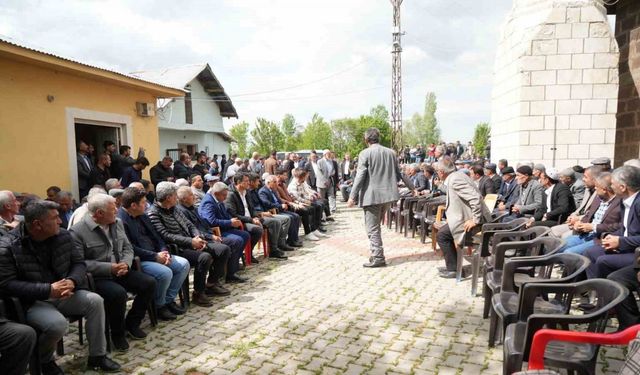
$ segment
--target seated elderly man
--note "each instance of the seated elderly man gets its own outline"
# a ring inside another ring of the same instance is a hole
[[[60,228],[67,228],[70,220],[75,209],[74,203],[73,196],[70,192],[66,191],[60,191],[56,196],[56,202],[59,206],[59,214],[61,221]]]
[[[140,327],[149,303],[153,298],[155,293],[156,283],[154,278],[141,272],[131,269],[134,254],[132,246],[127,237],[122,223],[116,216],[117,211],[114,197],[102,194],[97,194],[88,199],[88,207],[89,213],[79,222],[71,228],[71,233],[74,239],[75,246],[83,251],[87,269],[94,277],[96,291],[105,301],[104,305],[109,321],[113,346],[120,351],[128,351],[129,345],[125,337],[126,332],[134,339],[144,339],[147,335]],[[126,306],[129,291],[136,295],[132,307],[125,318]]]
[[[0,237],[4,236],[11,230],[18,226],[23,218],[17,214],[20,212],[20,203],[11,191],[0,191]]]
[[[247,194],[249,187],[249,178],[245,173],[239,172],[233,176],[234,186],[230,191],[225,201],[226,208],[231,216],[240,220],[244,224],[245,228],[251,236],[252,248],[261,239],[263,231],[263,225],[268,228],[269,233],[270,251],[270,257],[282,259],[287,258],[279,247],[281,244],[281,239],[284,236],[281,224],[276,220],[269,218],[260,218],[255,211],[253,206],[248,198]]]
[[[134,255],[140,257],[142,272],[155,278],[157,284],[155,298],[158,319],[167,320],[175,320],[177,315],[185,314],[185,310],[179,306],[174,301],[185,279],[188,275],[190,267],[189,263],[185,258],[170,254],[168,247],[153,227],[149,219],[145,214],[146,204],[146,192],[131,186],[124,190],[122,200],[123,204],[118,211],[118,216],[122,222],[127,236],[133,247]]]
[[[543,207],[535,212],[533,220],[535,220],[534,225],[551,227],[565,221],[568,217],[575,209],[575,205],[571,193],[566,185],[559,183],[557,171],[553,168],[549,168],[539,174],[538,181],[545,189],[545,199]]]
[[[263,209],[270,210],[275,209],[278,213],[277,217],[281,215],[286,215],[292,220],[289,228],[287,241],[290,247],[302,247],[302,243],[299,239],[299,228],[301,219],[300,215],[293,211],[289,210],[289,206],[285,203],[281,201],[276,190],[277,178],[275,175],[268,175],[265,179],[265,185],[257,191],[260,202]],[[255,193],[258,185],[257,181],[253,181],[253,192]]]
[[[84,216],[88,213],[88,203],[86,202],[83,204],[74,211],[69,221],[67,229],[68,231],[72,226],[81,221]],[[94,187],[90,189],[86,199],[96,194],[107,194],[104,188],[98,187]]]
[[[202,219],[195,206],[195,196],[192,190],[188,187],[180,187],[177,192],[179,203],[175,208],[180,212],[197,228],[207,241],[221,243],[228,246],[231,250],[227,264],[226,281],[232,283],[237,282],[241,283],[246,281],[246,279],[238,275],[239,263],[243,253],[245,243],[242,237],[236,236],[231,236],[219,237],[213,234],[210,226]]]
[[[195,174],[190,177],[191,183],[191,189],[194,196],[194,205],[196,208],[199,207],[201,200],[205,197],[204,184],[203,177],[198,174]]]
[[[224,268],[230,253],[229,247],[220,243],[210,242],[200,232],[181,212],[176,209],[178,188],[174,182],[160,182],[156,189],[156,200],[147,213],[155,229],[166,243],[177,245],[181,256],[187,259],[194,269],[194,290],[192,299],[195,304],[206,307],[212,306],[212,301],[206,296],[221,295],[227,295],[231,293],[221,285],[219,281],[224,274]],[[206,282],[208,272],[212,274],[210,278],[211,282],[208,286]]]
[[[612,174],[612,189],[622,201],[622,210],[620,227],[614,233],[606,234],[602,240],[602,245],[597,245],[587,249],[583,254],[591,260],[590,266],[586,270],[588,278],[604,278],[613,272],[633,264],[635,259],[634,252],[636,248],[640,246],[640,201],[638,192],[640,191],[640,169],[630,166],[623,166],[614,170]]]
[[[287,210],[297,213],[301,218],[303,225],[306,240],[317,241],[320,239],[312,233],[321,226],[322,208],[311,204],[310,202],[304,202],[303,200],[294,198],[288,191],[287,187],[288,175],[289,172],[286,169],[282,168],[277,170],[275,190],[280,200],[288,206]]]
[[[572,235],[574,225],[581,221],[584,215],[586,215],[587,211],[592,205],[597,196],[595,192],[596,179],[601,172],[598,168],[592,166],[585,169],[583,175],[582,180],[585,186],[584,195],[581,203],[576,202],[576,210],[567,218],[566,222],[552,227],[551,235],[561,238],[566,238]]]
[[[520,196],[521,191],[519,186],[515,179],[515,172],[512,167],[505,167],[502,172],[502,183],[500,189],[498,190],[499,198],[499,204],[497,210],[502,212],[506,211],[510,211],[512,206],[516,203]]]
[[[503,220],[505,221],[509,221],[519,217],[527,216],[528,217],[533,216],[538,211],[544,209],[544,187],[537,181],[532,179],[532,168],[528,166],[524,165],[517,168],[515,180],[520,187],[520,193],[518,198],[509,211],[512,213]],[[505,206],[499,206],[500,209]]]
[[[291,251],[295,249],[288,244],[291,240],[290,236],[295,236],[296,243],[298,239],[299,217],[293,218],[289,216],[281,214],[272,214],[266,206],[264,206],[262,201],[259,196],[259,192],[260,180],[258,175],[254,174],[249,174],[249,190],[247,190],[246,196],[250,204],[254,209],[256,215],[262,219],[265,223],[270,220],[276,220],[279,224],[281,229],[278,244],[279,249],[285,251]],[[295,234],[292,234],[292,226],[295,226]]]
[[[59,227],[58,204],[50,201],[35,200],[24,207],[25,220],[8,235],[0,238],[0,294],[19,298],[25,308],[27,324],[38,330],[38,350],[43,374],[64,374],[54,361],[54,351],[58,342],[67,331],[68,322],[65,316],[83,316],[86,320],[86,332],[89,344],[88,368],[111,372],[120,370],[120,366],[107,357],[107,346],[104,332],[105,318],[103,299],[97,294],[87,290],[86,265],[83,259],[82,249],[74,246],[74,242],[69,232]],[[0,371],[5,374],[6,368],[2,367]]]
[[[574,234],[565,238],[564,252],[583,254],[586,249],[595,245],[594,240],[599,237],[604,233],[611,233],[616,231],[620,226],[620,207],[621,203],[620,198],[616,196],[611,186],[611,173],[605,172],[598,175],[595,180],[595,192],[596,197],[591,205],[581,219],[571,224]],[[584,176],[587,177],[587,169]]]
[[[322,216],[323,211],[326,213],[328,205],[321,199],[320,199],[318,194],[307,184],[306,179],[308,174],[307,170],[300,168],[296,168],[293,172],[294,177],[291,179],[287,190],[290,195],[299,202],[315,207],[316,215]],[[316,231],[312,232],[316,237],[326,237],[329,235],[323,234],[327,231],[322,226],[322,221],[320,220],[316,229]]]
[[[563,170],[558,174],[561,182],[569,187],[570,191],[573,196],[575,204],[578,208],[581,205],[585,192],[586,187],[584,183],[581,178],[579,180],[576,176],[576,172],[571,168],[568,168]]]

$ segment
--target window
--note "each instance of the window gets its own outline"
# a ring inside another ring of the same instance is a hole
[[[188,124],[193,124],[192,102],[191,97],[191,93],[186,93],[185,98],[185,122]]]

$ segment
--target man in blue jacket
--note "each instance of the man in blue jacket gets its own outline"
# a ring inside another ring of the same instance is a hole
[[[190,267],[188,260],[179,256],[171,255],[166,244],[155,230],[149,219],[145,214],[146,203],[146,192],[134,187],[127,187],[124,192],[122,198],[122,206],[118,211],[118,216],[122,221],[126,234],[134,249],[134,255],[139,257],[141,261],[141,271],[155,278],[157,283],[155,299],[158,319],[167,320],[175,320],[177,315],[185,314],[185,310],[179,306],[174,301],[185,279],[188,275]]]

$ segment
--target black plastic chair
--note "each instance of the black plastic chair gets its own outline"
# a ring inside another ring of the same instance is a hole
[[[410,197],[405,199],[404,203],[404,207],[400,214],[402,218],[400,232],[404,233],[404,237],[408,237],[408,233],[409,229],[414,228],[415,222],[413,218],[417,203],[421,200],[425,201],[425,197]],[[412,230],[415,232],[415,229]]]
[[[500,292],[493,295],[491,303],[489,339],[489,347],[493,347],[498,334],[503,335],[506,328],[509,324],[516,322],[518,310],[519,291],[526,282],[547,283],[568,283],[575,282],[578,276],[584,272],[590,263],[589,259],[580,255],[568,253],[564,254],[560,253],[547,256],[533,257],[522,257],[509,259],[505,263],[502,275],[502,284]],[[569,311],[570,306],[563,305],[562,300],[543,298],[539,298],[535,306],[535,312],[548,314],[553,313],[565,313]],[[525,276],[524,280],[517,280],[518,270],[523,268],[527,269],[534,268],[538,272],[532,277]],[[553,238],[540,238],[546,241],[553,240]],[[554,279],[554,269],[559,277]],[[498,325],[501,321],[500,331]]]
[[[414,238],[417,230],[420,225],[421,228],[421,233],[427,230],[423,230],[425,225],[424,220],[426,212],[425,207],[432,198],[433,196],[429,195],[423,197],[416,202],[413,212],[411,230],[412,230],[411,237]],[[421,236],[421,242],[423,237]]]
[[[520,294],[518,312],[518,321],[508,326],[506,331],[503,352],[503,374],[510,374],[521,370],[523,362],[528,360],[534,333],[543,328],[554,328],[561,327],[565,330],[582,331],[601,333],[605,330],[611,311],[623,301],[628,295],[628,290],[617,282],[605,279],[592,279],[576,283],[560,284],[528,283],[524,285]],[[584,374],[595,374],[595,366],[600,345],[588,344],[564,343],[550,343],[545,352],[545,363],[551,367],[564,368]],[[535,313],[535,307],[538,297],[555,294],[555,298],[563,300],[568,303],[586,293],[594,293],[596,298],[596,309],[584,314],[545,314]]]
[[[190,302],[189,287],[190,289],[189,280],[189,275],[187,275],[179,292],[178,296],[181,302],[181,308],[188,309]],[[179,255],[179,251],[177,245],[173,244],[168,245],[169,250],[172,255]],[[244,263],[244,257],[240,257],[242,258]]]
[[[502,267],[504,263],[504,259],[516,256],[536,256],[546,254],[550,254],[550,252],[541,252],[541,244],[533,241],[538,238],[542,238],[550,232],[550,228],[544,227],[535,227],[520,231],[494,233],[493,238],[492,255],[485,258],[483,274],[483,296],[484,300],[483,311],[483,317],[488,318],[491,300],[494,293],[498,291],[502,283],[501,278]],[[496,257],[500,258],[496,268]],[[497,272],[493,272],[497,269]]]

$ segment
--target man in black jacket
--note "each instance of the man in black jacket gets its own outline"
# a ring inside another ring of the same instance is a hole
[[[279,241],[282,230],[281,226],[278,221],[267,218],[260,219],[255,212],[247,193],[249,186],[249,178],[246,174],[238,173],[233,178],[235,186],[230,191],[225,201],[225,205],[230,215],[242,221],[246,230],[248,231],[251,237],[252,249],[261,238],[263,231],[262,225],[266,226],[269,232],[270,246],[270,257],[283,259],[287,258],[279,248]]]
[[[26,310],[27,323],[39,332],[38,343],[38,351],[44,374],[64,374],[54,361],[54,352],[57,343],[67,331],[68,322],[65,316],[83,316],[86,320],[86,331],[89,344],[88,368],[114,372],[120,369],[119,365],[107,357],[106,339],[104,334],[105,316],[102,296],[87,290],[86,267],[81,250],[75,247],[70,233],[59,227],[58,206],[55,202],[37,200],[30,203],[24,208],[25,222],[5,236],[0,239],[0,294],[19,298]]]
[[[500,176],[496,174],[496,170],[497,166],[493,163],[489,163],[484,166],[484,175],[491,179],[491,180],[493,184],[493,189],[494,193],[499,194],[500,190],[501,190],[502,180],[501,176]]]
[[[175,320],[177,315],[185,314],[185,310],[177,305],[174,300],[188,275],[190,267],[188,260],[179,256],[171,255],[168,248],[160,236],[155,230],[149,219],[145,214],[147,200],[145,191],[135,187],[127,187],[122,196],[122,206],[118,211],[118,216],[122,222],[127,236],[134,250],[134,255],[140,257],[141,271],[155,278],[157,284],[155,298],[158,319],[167,320]]]
[[[188,181],[190,178],[190,176],[194,174],[194,170],[191,167],[191,159],[188,153],[181,153],[180,156],[179,161],[175,162],[173,169],[173,173],[176,179],[183,178]]]
[[[484,169],[481,165],[477,164],[470,167],[470,175],[471,179],[475,182],[483,198],[488,194],[495,194],[493,181],[488,177],[484,175]]]
[[[549,168],[544,172],[539,175],[539,181],[545,189],[543,209],[536,210],[534,217],[536,221],[533,225],[540,226],[546,226],[551,227],[565,221],[568,217],[575,209],[575,204],[571,193],[568,186],[559,182],[557,171],[553,168]]]
[[[172,158],[169,156],[165,156],[162,160],[158,162],[155,166],[150,169],[150,176],[152,184],[156,186],[163,181],[169,181],[173,182],[175,179],[173,170],[171,166],[173,162]]]

